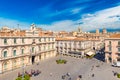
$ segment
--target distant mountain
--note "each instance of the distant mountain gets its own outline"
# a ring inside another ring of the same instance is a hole
[[[116,29],[106,29],[108,33],[109,32],[120,32],[120,28]],[[93,33],[97,31],[95,30],[90,30],[92,31],[88,31]],[[99,29],[99,30],[101,33],[103,29]]]

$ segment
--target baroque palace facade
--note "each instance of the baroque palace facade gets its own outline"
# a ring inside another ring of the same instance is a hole
[[[5,71],[13,70],[17,68],[19,68],[25,65],[30,65],[36,62],[40,62],[38,61],[46,59],[50,57],[56,56],[55,47],[55,37],[54,37],[50,34],[44,31],[39,28],[36,28],[36,27],[33,23],[30,30],[19,30],[21,29],[17,30],[10,29],[7,27],[3,27],[0,31],[0,73],[7,72]]]

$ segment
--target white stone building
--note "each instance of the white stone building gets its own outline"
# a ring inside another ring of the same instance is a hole
[[[2,28],[0,31],[0,73],[7,72],[5,71],[13,70],[17,68],[21,67],[25,65],[30,65],[36,62],[38,62],[42,60],[46,59],[50,57],[52,57],[56,55],[55,48],[55,38],[52,36],[50,36],[46,35],[48,36],[42,35],[42,37],[39,33],[41,32],[35,29],[37,29],[36,27],[32,25],[31,27],[35,27],[30,29],[32,30],[25,31],[19,30],[13,30],[6,28]]]
[[[79,38],[73,37],[74,38],[69,38],[65,37],[67,38],[56,38],[56,41],[57,53],[62,54],[68,54],[66,55],[73,54],[77,54],[81,56],[83,56],[88,52],[92,50],[92,42],[89,40],[87,40],[83,38]]]

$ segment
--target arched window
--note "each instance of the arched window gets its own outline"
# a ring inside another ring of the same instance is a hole
[[[13,56],[16,56],[16,50],[13,50]]]
[[[7,57],[7,51],[4,51],[3,56],[3,57]]]

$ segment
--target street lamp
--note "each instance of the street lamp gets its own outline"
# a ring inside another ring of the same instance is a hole
[[[22,80],[24,80],[24,70],[25,66],[23,62],[22,69]]]

